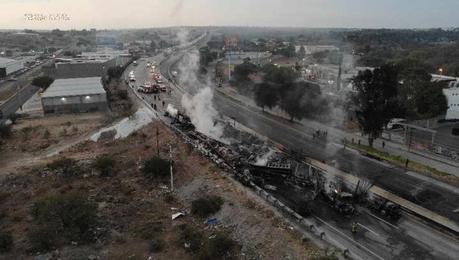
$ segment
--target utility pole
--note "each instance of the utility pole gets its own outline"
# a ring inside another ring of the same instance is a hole
[[[159,131],[157,126],[156,129],[156,142],[157,154],[158,159],[159,157]]]
[[[337,85],[337,90],[339,91],[341,88],[342,74],[343,56],[342,48],[340,46],[338,56],[338,68]]]
[[[173,173],[173,169],[172,162],[173,164],[172,157],[172,147],[170,143],[169,145],[169,149],[170,165],[170,178],[171,192],[175,191],[174,190],[174,186]]]

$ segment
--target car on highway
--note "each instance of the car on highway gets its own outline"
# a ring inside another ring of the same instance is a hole
[[[148,94],[154,94],[159,93],[159,90],[157,86],[155,85],[142,85],[137,88],[137,90],[138,92]]]
[[[167,87],[163,84],[159,84],[158,86],[157,84],[159,91],[164,92],[168,91],[167,90]]]

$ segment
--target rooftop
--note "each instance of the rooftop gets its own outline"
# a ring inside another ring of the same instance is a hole
[[[83,95],[87,95],[104,94],[106,93],[102,85],[100,77],[88,77],[86,78],[58,79],[54,81],[42,95],[42,98],[51,97],[77,96]]]
[[[119,57],[125,56],[129,56],[129,52],[125,51],[107,49],[103,49],[105,50],[99,50],[95,52],[84,52],[80,54],[75,57],[69,58],[57,58],[56,61],[58,63],[103,63],[116,58]]]
[[[0,65],[5,65],[12,62],[16,62],[16,60],[7,58],[4,58],[0,57]]]

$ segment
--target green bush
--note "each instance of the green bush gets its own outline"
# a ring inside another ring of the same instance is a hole
[[[46,76],[40,76],[33,79],[31,85],[39,87],[45,90],[46,89],[54,82],[54,79],[50,77]]]
[[[50,195],[37,200],[33,205],[31,210],[31,214],[37,227],[36,229],[29,233],[29,238],[35,248],[46,249],[51,249],[58,240],[65,244],[71,241],[76,241],[82,243],[86,243],[93,240],[93,236],[91,231],[97,222],[96,210],[97,208],[95,204],[90,202],[80,193],[73,192],[61,195]]]
[[[0,138],[5,139],[11,136],[12,131],[11,129],[11,125],[1,124],[0,125]]]
[[[43,138],[48,139],[50,138],[51,134],[47,128],[43,134]]]
[[[219,259],[235,259],[238,245],[230,236],[223,232],[219,232],[213,239],[209,239],[207,246],[200,251],[199,258],[204,260]]]
[[[56,247],[58,239],[58,231],[51,226],[52,225],[44,224],[39,226],[35,226],[30,229],[28,233],[28,238],[33,250],[39,252],[48,251]]]
[[[115,160],[111,157],[107,155],[103,155],[103,156],[98,157],[95,161],[93,165],[94,168],[98,170],[101,174],[101,176],[110,176],[112,175],[115,164]]]
[[[63,157],[58,159],[57,159],[47,165],[48,168],[52,170],[57,171],[64,177],[71,177],[80,175],[81,171],[81,169],[78,165],[76,161],[76,160],[69,158]]]
[[[204,198],[200,198],[192,202],[192,207],[191,212],[192,214],[203,218],[213,214],[219,211],[224,202],[222,198],[218,196],[211,196]]]
[[[149,242],[149,246],[150,252],[155,253],[162,251],[164,247],[164,240],[160,237],[153,239]]]
[[[185,249],[187,250],[196,253],[202,248],[206,238],[204,234],[199,230],[195,227],[187,224],[183,224],[178,226],[178,242],[180,246],[183,246],[188,243],[189,247]]]
[[[13,244],[13,240],[11,235],[9,232],[1,231],[0,232],[0,253],[7,252],[11,250]]]
[[[162,234],[164,228],[162,223],[160,222],[146,222],[141,228],[138,233],[140,238],[147,240],[153,240],[155,239]]]
[[[169,176],[170,172],[170,162],[159,157],[155,156],[149,159],[148,159],[143,162],[141,170],[143,174],[146,178],[151,180],[158,179],[162,179]]]

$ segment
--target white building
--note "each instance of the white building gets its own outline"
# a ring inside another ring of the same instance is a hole
[[[106,92],[102,85],[100,77],[90,77],[86,78],[56,79],[41,96],[43,111],[46,113],[72,113],[81,112],[102,111],[107,109],[107,103]]]
[[[24,68],[24,66],[23,61],[19,61],[17,60],[5,58],[0,58],[0,78],[3,78],[7,76]]]
[[[447,99],[448,107],[445,119],[459,119],[459,81],[452,81],[454,82],[450,82],[449,87],[442,90]]]

